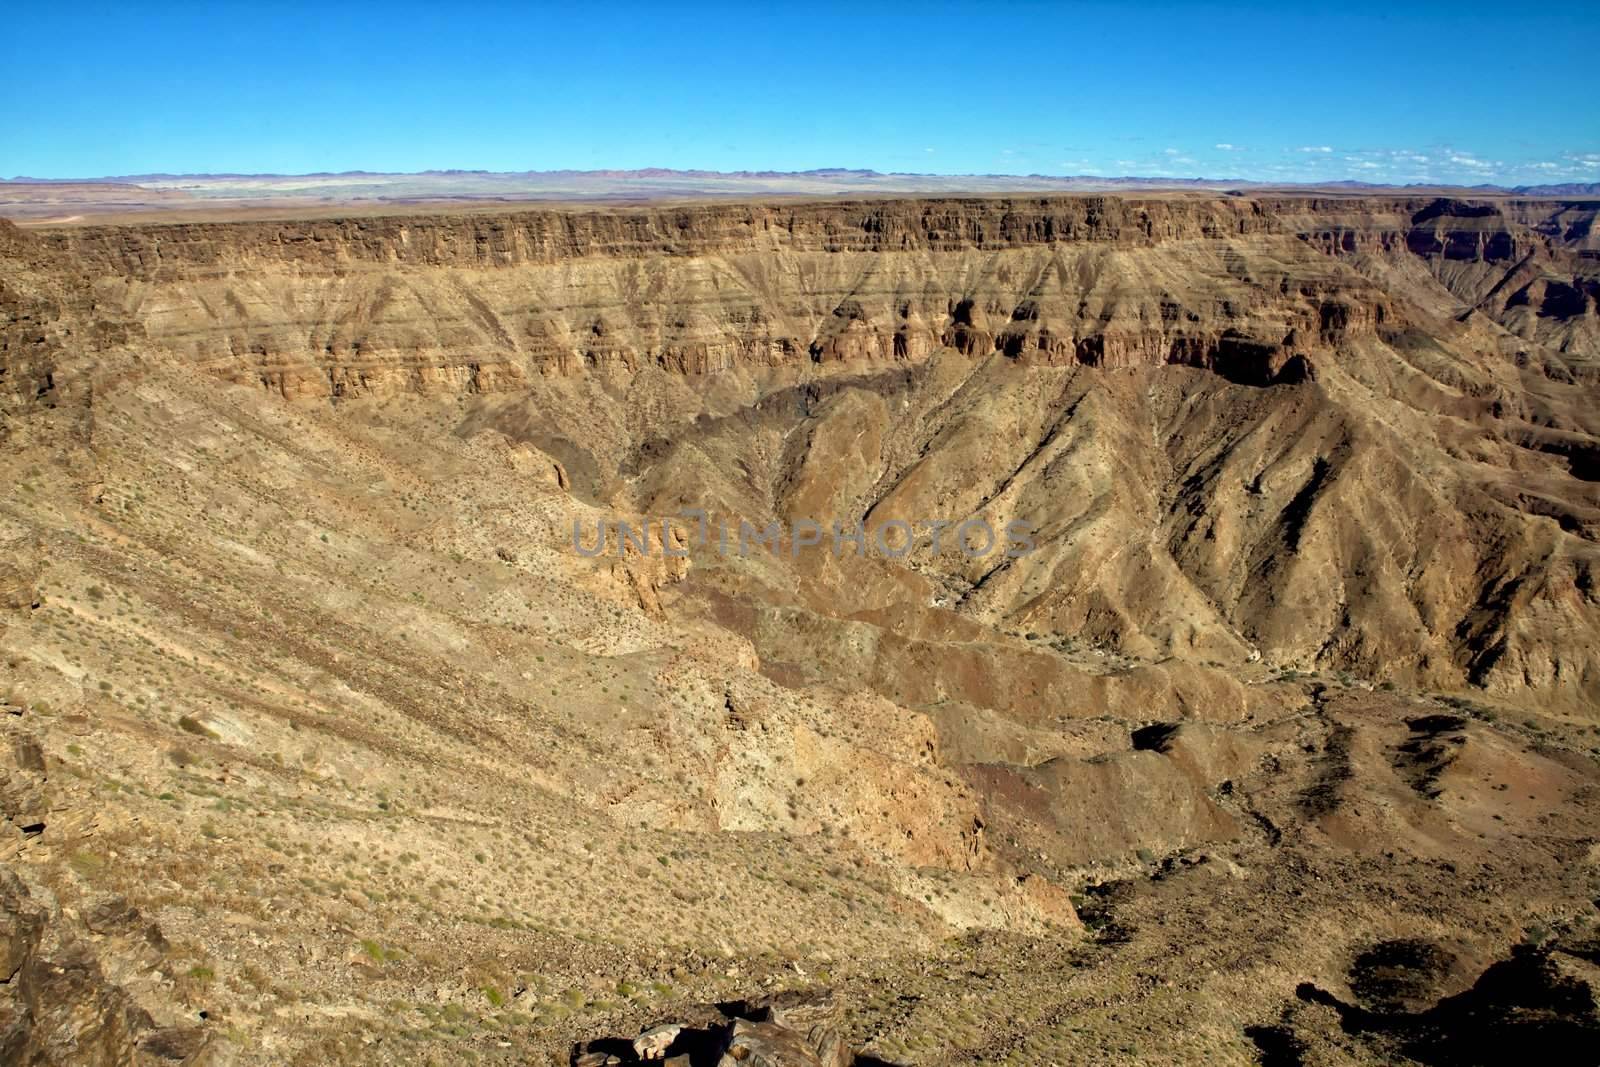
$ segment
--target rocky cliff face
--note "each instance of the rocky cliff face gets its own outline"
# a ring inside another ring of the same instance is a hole
[[[1083,198],[695,207],[681,209],[125,227],[54,231],[25,238],[34,259],[72,265],[97,321],[146,330],[157,348],[236,380],[255,380],[286,394],[347,396],[366,391],[515,389],[530,374],[569,373],[603,364],[694,373],[845,360],[917,360],[939,347],[1107,367],[1183,362],[1256,384],[1314,374],[1312,352],[1356,333],[1404,326],[1393,295],[1356,271],[1341,270],[1328,256],[1396,256],[1477,301],[1492,288],[1496,321],[1534,319],[1524,332],[1574,334],[1557,348],[1583,355],[1593,330],[1593,272],[1554,277],[1527,262],[1537,245],[1550,263],[1571,261],[1582,219],[1515,220],[1536,208],[1423,201],[1213,201]],[[13,347],[38,343],[38,316],[16,299]],[[1552,217],[1587,210],[1549,204]],[[1479,283],[1498,268],[1498,288]]]
[[[6,226],[0,377],[11,412],[90,387],[123,388],[155,365],[296,399],[442,395],[486,398],[476,423],[519,435],[560,457],[590,500],[615,491],[620,476],[654,487],[633,502],[644,511],[686,496],[791,514],[784,487],[802,481],[843,514],[926,518],[947,511],[1036,520],[1046,531],[1049,583],[929,559],[943,597],[985,614],[1152,653],[1235,655],[1260,647],[1288,663],[1336,663],[1368,673],[1596,696],[1593,648],[1551,650],[1527,620],[1547,615],[1582,629],[1594,621],[1597,432],[1588,398],[1600,361],[1600,262],[1592,257],[1594,205],[1534,201],[1058,198],[815,203],[19,231]],[[848,473],[818,468],[827,449],[772,457],[765,491],[674,472],[686,447],[750,467],[750,435],[684,421],[727,410],[716,396],[734,382],[759,393],[811,381],[789,420],[769,414],[775,433],[801,427],[814,444],[866,417],[878,442]],[[1112,551],[1127,531],[1155,529],[1152,558]],[[868,403],[826,398],[866,372]],[[621,389],[631,399],[596,418],[600,394]]]
[[[994,250],[1061,243],[1096,242],[1148,246],[1174,240],[1286,232],[1279,219],[1318,210],[1318,202],[1275,202],[1269,209],[1252,201],[1127,200],[1100,196],[1032,200],[986,199],[825,202],[788,206],[707,204],[673,209],[541,210],[479,216],[425,215],[355,219],[111,227],[43,232],[39,238],[55,253],[69,255],[95,272],[153,276],[289,262],[313,269],[370,263],[436,267],[516,267],[590,257],[697,256],[785,250],[795,252],[884,252]]]
[[[41,286],[31,267],[32,256],[38,252],[36,245],[8,223],[0,223],[0,259],[6,266],[0,277],[0,434],[7,432],[9,419],[37,401],[48,402],[56,386],[55,373],[62,343],[60,302]]]

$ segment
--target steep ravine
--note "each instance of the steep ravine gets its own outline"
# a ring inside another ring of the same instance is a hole
[[[500,429],[559,458],[582,499],[658,510],[690,499],[782,516],[825,505],[835,517],[1029,519],[1044,532],[1030,565],[991,571],[955,558],[916,557],[943,599],[983,622],[1090,639],[1145,656],[1231,661],[1258,651],[1286,667],[1337,666],[1373,679],[1534,691],[1583,704],[1600,694],[1594,644],[1600,505],[1592,470],[1600,441],[1595,405],[1594,204],[1416,198],[1151,199],[1091,197],[802,203],[22,230],[0,223],[6,261],[0,373],[8,414],[132,386],[149,373],[196,374],[262,391],[263,402],[478,397],[471,425]],[[854,378],[913,370],[902,395],[864,404],[817,389],[851,392]],[[758,408],[788,458],[763,461],[748,415]],[[790,418],[769,398],[810,396]]]

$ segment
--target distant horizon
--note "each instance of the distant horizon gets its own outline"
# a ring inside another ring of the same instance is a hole
[[[1594,94],[1583,16],[1552,7],[1514,13],[1480,0],[1356,0],[1337,9],[1292,10],[1261,0],[1141,4],[938,1],[912,7],[862,0],[770,9],[711,2],[676,7],[613,1],[574,9],[482,1],[444,9],[415,0],[386,3],[90,3],[23,6],[0,46],[8,72],[0,99],[20,120],[0,148],[0,173],[52,179],[137,175],[417,174],[444,160],[492,173],[676,170],[804,174],[846,159],[880,174],[1141,176],[1172,181],[1209,173],[1261,184],[1516,185],[1600,181],[1600,109],[1580,103]]]
[[[1011,172],[944,173],[928,171],[883,171],[865,167],[831,166],[792,170],[752,169],[721,170],[705,167],[680,168],[647,166],[635,168],[607,167],[509,170],[457,167],[434,167],[405,171],[364,168],[294,172],[189,172],[169,171],[53,177],[21,174],[0,177],[0,184],[65,186],[102,183],[136,185],[238,181],[289,181],[300,179],[451,177],[505,178],[562,176],[637,179],[682,177],[712,180],[807,178],[928,179],[946,186],[966,178],[976,181],[1063,183],[1138,183],[1156,186],[1210,185],[1214,186],[1422,188],[1497,189],[1509,191],[1526,188],[1582,186],[1600,186],[1600,172],[1592,180],[1538,181],[1509,184],[1487,181],[1468,183],[1444,181],[1384,181],[1355,178],[1323,180],[1254,179],[1242,176],[1184,175]]]

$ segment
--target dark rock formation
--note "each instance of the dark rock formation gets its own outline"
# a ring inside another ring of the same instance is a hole
[[[840,1036],[838,1008],[830,991],[786,991],[747,1001],[731,1002],[696,1013],[698,1026],[688,1022],[663,1024],[649,1028],[637,1038],[597,1038],[573,1048],[572,1061],[575,1067],[603,1067],[607,1064],[662,1060],[667,1067],[714,1065],[718,1067],[847,1067],[858,1060]]]

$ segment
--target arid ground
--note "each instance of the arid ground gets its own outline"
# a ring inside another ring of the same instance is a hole
[[[792,1064],[1335,1064],[1572,1062],[1600,1035],[1600,200],[1192,193],[301,212],[300,218],[78,218],[57,203],[0,233],[0,1059],[7,1063],[603,1063],[649,1025],[684,1024],[672,1056],[774,993],[806,1003],[822,1022],[761,1032]],[[740,555],[660,522],[689,509],[752,525],[913,523],[916,544],[904,555],[780,542]],[[1033,529],[1032,553],[969,555],[926,525],[974,520]],[[621,521],[651,537],[589,557],[572,540]]]

